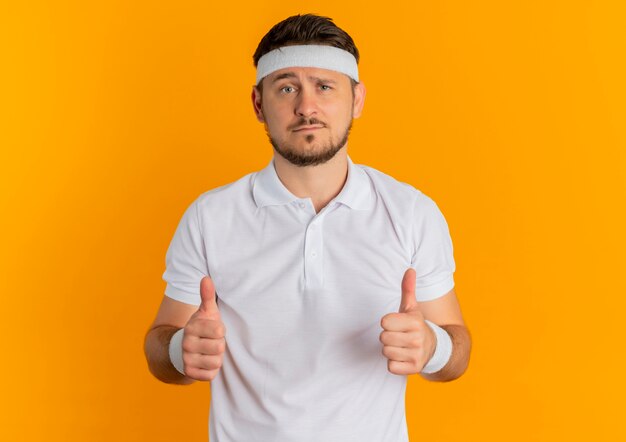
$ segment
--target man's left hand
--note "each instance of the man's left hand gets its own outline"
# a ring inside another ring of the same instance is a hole
[[[388,358],[388,369],[391,373],[399,375],[407,375],[419,373],[431,358],[436,348],[436,336],[432,329],[428,326],[416,300],[415,293],[416,274],[414,269],[410,268],[405,272],[402,282],[402,296],[398,313],[390,313],[384,316],[381,320],[382,331],[380,335],[380,340],[383,345],[382,354]]]

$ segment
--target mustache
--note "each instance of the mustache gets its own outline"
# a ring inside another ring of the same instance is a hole
[[[323,122],[314,117],[310,118],[304,118],[299,120],[296,124],[289,128],[292,130],[302,126],[319,125],[325,126],[327,125]]]

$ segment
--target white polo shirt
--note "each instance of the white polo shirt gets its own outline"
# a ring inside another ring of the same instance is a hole
[[[452,244],[446,221],[435,203],[420,191],[373,168],[354,164],[348,155],[348,178],[340,193],[317,214],[310,198],[297,198],[280,182],[272,161],[262,170],[201,194],[185,211],[166,253],[166,296],[185,303],[200,305],[199,283],[205,274],[213,278],[222,320],[226,328],[226,349],[221,370],[211,384],[209,432],[211,442],[363,442],[408,442],[405,414],[405,391],[407,376],[391,374],[387,369],[387,359],[382,353],[380,320],[385,314],[399,311],[402,278],[409,265],[417,271],[416,294],[417,301],[433,300],[452,290],[455,267]]]

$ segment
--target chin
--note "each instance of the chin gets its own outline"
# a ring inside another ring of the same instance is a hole
[[[298,150],[278,148],[274,144],[274,150],[278,156],[279,155],[290,163],[296,166],[301,167],[314,166],[326,163],[332,159],[344,147],[336,148],[330,148],[320,151],[299,152]]]

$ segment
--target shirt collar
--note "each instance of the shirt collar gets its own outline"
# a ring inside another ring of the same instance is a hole
[[[274,164],[274,157],[264,169],[257,172],[252,191],[254,200],[259,208],[270,205],[284,205],[301,198],[294,195],[286,188],[280,180],[276,172]],[[361,210],[365,210],[371,207],[372,199],[372,195],[371,184],[369,178],[364,170],[353,163],[350,157],[347,155],[348,169],[348,175],[345,183],[341,191],[333,200],[346,205],[353,209]]]

